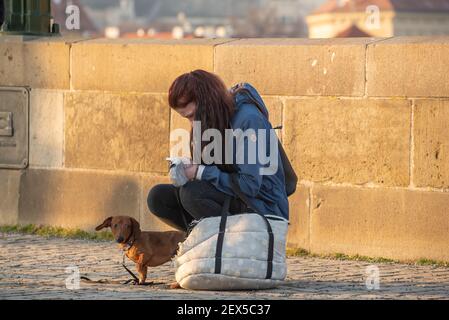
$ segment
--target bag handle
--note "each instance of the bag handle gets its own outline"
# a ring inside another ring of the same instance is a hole
[[[231,176],[231,183],[233,190],[244,203],[257,214],[262,217],[266,225],[269,238],[268,248],[267,263],[268,264],[267,268],[266,279],[271,279],[272,275],[273,266],[274,246],[274,237],[271,225],[267,218],[262,214],[258,212],[252,205],[250,201],[246,195],[242,192],[237,178],[239,177],[234,172]]]
[[[269,238],[268,248],[267,263],[267,268],[266,279],[271,279],[272,275],[273,267],[274,245],[274,237],[270,223],[264,215],[259,213],[253,208],[246,195],[242,193],[239,184],[238,186],[237,178],[237,174],[233,173],[235,174],[231,174],[231,183],[233,190],[242,201],[251,209],[257,214],[261,216],[264,220],[266,225]],[[215,274],[221,274],[222,257],[222,253],[225,231],[229,209],[230,205],[231,197],[227,196],[225,200],[222,210],[218,236],[217,241],[215,260]]]
[[[227,219],[229,212],[231,198],[230,196],[226,196],[224,204],[222,208],[221,217],[219,228],[219,231],[217,241],[215,259],[215,274],[220,274],[221,272],[222,258],[222,253],[224,238],[225,231],[227,220]]]

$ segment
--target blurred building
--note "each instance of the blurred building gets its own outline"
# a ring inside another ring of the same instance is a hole
[[[286,23],[295,23],[299,18],[304,18],[313,10],[326,1],[324,0],[263,0],[261,4],[262,6],[271,7],[273,13],[281,22]]]
[[[80,0],[52,0],[52,13],[55,23],[58,23],[60,26],[61,33],[66,35],[69,34],[75,34],[84,36],[88,36],[97,35],[99,31],[97,27],[94,23],[86,9],[83,3],[80,2]],[[70,24],[71,19],[70,17],[72,13],[79,14],[79,29],[73,29],[70,27],[71,23]],[[69,6],[75,6],[79,11],[77,12],[71,11]]]
[[[324,2],[326,0],[78,0],[85,5],[85,11],[94,23],[99,32],[109,37],[156,37],[167,38],[170,34],[176,37],[208,37],[304,37],[308,35],[305,18],[309,12]]]
[[[306,19],[309,31],[309,38],[328,38],[340,36],[343,34],[361,34],[351,36],[359,36],[364,34],[379,37],[422,35],[449,35],[449,0],[329,0],[309,15]]]
[[[373,36],[360,29],[355,25],[351,25],[351,26],[334,36],[335,38],[339,38],[358,37],[371,37]]]
[[[137,8],[135,0],[124,0],[110,1],[107,3],[97,2],[90,2],[87,0],[84,1],[88,7],[87,11],[92,18],[103,35],[110,38],[115,38],[119,37],[123,34],[134,33],[143,28],[146,29],[148,17],[137,14]],[[95,6],[91,4],[96,4]]]
[[[237,13],[233,11],[232,18],[232,24],[236,32],[234,36],[239,37],[291,37],[306,36],[306,27],[304,19],[306,15],[310,10],[310,4],[315,5],[322,0],[258,0],[260,1],[248,2],[248,6],[244,10]]]

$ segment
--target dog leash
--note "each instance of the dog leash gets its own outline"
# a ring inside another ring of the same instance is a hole
[[[131,281],[129,282],[133,281],[137,281],[138,284],[139,280],[137,276],[127,267],[125,263],[125,259],[126,253],[123,253],[122,265],[125,270],[134,278],[127,281]]]
[[[116,284],[125,285],[130,283],[131,282],[135,280],[131,279],[124,281],[119,281],[104,279],[97,280],[93,280],[85,276],[81,276],[80,279],[85,281],[86,282],[90,283],[103,284]]]
[[[124,252],[123,256],[122,263],[123,268],[131,275],[133,279],[129,279],[125,281],[112,280],[104,279],[97,280],[93,280],[85,276],[81,276],[80,279],[85,281],[85,282],[101,284],[117,284],[126,285],[130,283],[137,284],[139,283],[139,280],[137,276],[126,266],[125,262],[125,258],[126,254]],[[166,283],[150,281],[152,282],[146,282],[139,285],[157,285],[164,284]]]

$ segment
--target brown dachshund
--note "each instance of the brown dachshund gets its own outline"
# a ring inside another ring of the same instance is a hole
[[[176,253],[179,242],[185,241],[186,234],[178,231],[156,232],[144,232],[140,230],[140,225],[134,218],[126,216],[109,217],[100,225],[94,229],[98,231],[104,228],[110,227],[115,240],[119,243],[121,248],[126,252],[126,256],[136,264],[139,277],[139,284],[144,284],[147,277],[147,268],[161,265],[169,261]],[[176,283],[170,287],[177,288]]]

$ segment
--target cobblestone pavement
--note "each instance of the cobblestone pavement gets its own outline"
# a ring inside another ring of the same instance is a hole
[[[0,299],[449,299],[449,268],[430,266],[419,266],[387,263],[377,264],[380,276],[380,289],[371,291],[366,286],[368,262],[330,260],[306,257],[288,259],[288,276],[284,285],[276,289],[260,291],[218,292],[195,292],[184,290],[169,290],[166,285],[174,281],[174,270],[170,263],[149,270],[149,279],[159,283],[151,286],[142,286],[115,284],[96,284],[81,282],[79,290],[70,290],[66,288],[66,279],[70,274],[65,272],[68,266],[78,266],[81,275],[96,279],[128,280],[129,276],[121,266],[121,254],[115,243],[49,238],[35,236],[11,234],[0,234]],[[133,263],[128,261],[127,265],[134,271]]]

